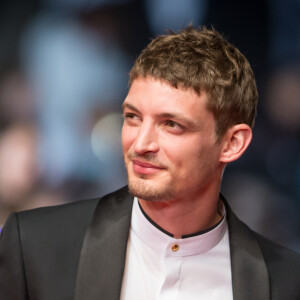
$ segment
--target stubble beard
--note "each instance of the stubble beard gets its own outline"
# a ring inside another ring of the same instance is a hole
[[[128,161],[124,159],[127,171],[128,177],[128,184],[129,192],[134,196],[138,198],[143,200],[156,202],[169,201],[175,197],[175,185],[171,182],[163,184],[162,182],[159,182],[159,178],[155,179],[151,179],[146,175],[142,175],[136,176],[132,174],[130,176],[130,172],[128,169]]]
[[[163,202],[168,201],[174,198],[175,194],[175,189],[173,184],[170,184],[159,187],[156,186],[149,181],[149,179],[145,179],[145,176],[140,176],[139,178],[129,179],[129,190],[132,195],[140,199],[142,199],[148,201],[159,202]]]

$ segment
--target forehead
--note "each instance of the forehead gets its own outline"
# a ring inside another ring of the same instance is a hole
[[[199,95],[192,89],[175,88],[165,81],[158,80],[151,77],[147,77],[145,78],[138,78],[134,80],[132,84],[123,106],[127,104],[133,105],[140,110],[144,110],[147,112],[159,112],[163,111],[167,112],[171,111],[185,113],[193,115],[203,114],[204,113],[211,114],[207,109],[207,93],[204,91]]]

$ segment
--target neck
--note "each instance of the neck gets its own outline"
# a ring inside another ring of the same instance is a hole
[[[219,222],[222,217],[219,211],[219,190],[214,193],[209,193],[209,195],[202,195],[194,196],[190,195],[187,197],[170,200],[165,202],[161,201],[157,202],[139,199],[139,202],[146,214],[157,224],[165,230],[173,234],[175,238],[180,238],[184,235],[189,235],[199,231],[203,231],[213,226]]]

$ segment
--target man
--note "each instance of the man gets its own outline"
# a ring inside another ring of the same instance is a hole
[[[7,299],[113,299],[262,299],[300,299],[299,255],[272,243],[252,231],[233,214],[225,200],[219,193],[222,176],[226,164],[237,159],[244,153],[251,141],[253,124],[256,112],[257,93],[254,75],[246,58],[214,30],[200,29],[196,30],[190,26],[184,30],[154,39],[137,59],[130,73],[130,90],[123,104],[124,120],[122,135],[124,159],[128,173],[129,193],[127,187],[99,199],[79,202],[69,205],[34,210],[12,215],[3,230],[0,245],[0,299]]]

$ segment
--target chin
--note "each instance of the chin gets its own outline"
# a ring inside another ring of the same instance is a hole
[[[135,179],[129,179],[129,185],[128,183],[130,193],[134,196],[140,199],[142,199],[148,201],[158,201],[156,202],[172,200],[171,199],[175,197],[175,190],[173,185],[171,184],[164,184],[160,182],[159,184],[152,182],[149,180],[138,178]]]

